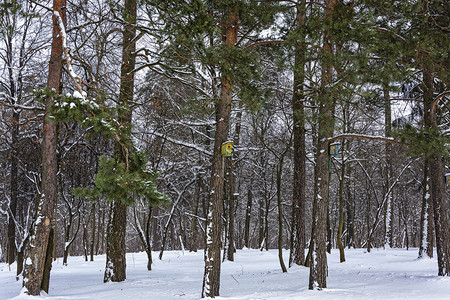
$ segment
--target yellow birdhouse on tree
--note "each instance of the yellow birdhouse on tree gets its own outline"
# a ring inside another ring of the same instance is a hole
[[[339,143],[332,143],[334,144],[330,144],[329,149],[329,154],[334,157],[339,156],[340,152],[340,150],[341,144]]]
[[[223,143],[221,147],[221,152],[222,156],[231,156],[232,154],[232,142],[228,141],[224,143]]]

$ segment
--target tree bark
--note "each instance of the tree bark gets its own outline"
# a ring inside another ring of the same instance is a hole
[[[305,219],[306,199],[305,195],[306,187],[306,148],[305,139],[306,133],[305,126],[304,103],[305,99],[304,92],[305,70],[304,72],[306,47],[303,45],[305,40],[305,32],[303,27],[305,23],[306,13],[305,0],[297,1],[297,26],[298,42],[295,46],[294,79],[294,90],[292,99],[294,127],[293,125],[294,147],[293,197],[292,218],[292,223],[291,248],[289,262],[289,267],[293,264],[301,265],[305,265],[305,247],[306,243],[305,238]]]
[[[240,137],[242,114],[242,109],[241,107],[236,116],[236,123],[234,136],[233,140],[233,144],[234,149],[232,158],[230,160],[230,180],[229,210],[228,227],[228,236],[227,259],[230,261],[234,261],[234,253],[236,252],[235,241],[235,212],[238,199],[239,195],[238,190],[238,182],[237,177],[234,171],[238,169],[237,162],[239,158],[239,153],[237,149],[240,143]]]
[[[104,283],[111,281],[116,282],[124,281],[126,278],[126,249],[125,238],[127,219],[127,206],[120,201],[116,201],[113,206],[112,213],[108,224],[106,244],[106,264],[104,276]]]
[[[329,89],[332,82],[333,67],[329,57],[333,52],[333,44],[329,26],[331,26],[336,0],[326,0],[325,17],[328,21],[325,22],[324,37],[323,49],[324,55],[322,62],[322,80],[319,98],[319,116],[316,161],[315,183],[316,195],[313,206],[313,235],[314,241],[312,241],[313,249],[311,257],[309,285],[309,289],[314,289],[316,284],[318,289],[326,288],[327,266],[326,248],[327,236],[327,217],[329,197],[329,143],[328,139],[333,136],[334,128],[334,120],[333,116],[334,108],[334,101],[332,93]]]
[[[422,208],[421,213],[420,222],[419,243],[420,241],[418,257],[422,259],[424,252],[428,255],[427,250],[429,248],[428,241],[429,243],[428,235],[431,232],[428,232],[429,228],[428,223],[429,219],[428,217],[430,197],[429,185],[430,183],[429,181],[428,160],[425,158],[423,168],[423,178],[422,185],[423,189],[422,196]]]
[[[136,40],[136,0],[125,0],[124,7],[124,15],[125,23],[123,33],[123,40],[122,57],[119,101],[118,102],[121,107],[119,111],[118,120],[119,124],[125,127],[130,126],[132,118],[132,111],[130,105],[133,99],[134,89],[134,79]],[[106,265],[104,278],[104,282],[112,281],[119,282],[126,279],[126,249],[125,240],[127,221],[127,207],[123,201],[117,200],[113,204],[113,212],[111,218],[107,236]],[[123,146],[116,141],[115,150],[115,156],[118,160],[127,164],[128,155],[124,151]],[[130,141],[122,141],[122,143],[127,143]]]
[[[433,203],[434,217],[434,225],[436,241],[438,264],[438,276],[446,276],[450,275],[450,233],[447,194],[444,179],[443,181],[444,171],[444,166],[442,157],[436,154],[428,155],[428,161],[430,173],[430,184],[431,198]],[[428,68],[427,57],[423,52],[419,54],[422,63],[422,67],[424,90],[424,120],[425,130],[437,132],[439,131],[436,114],[432,113],[431,107],[434,100],[433,95],[433,77],[431,72]]]
[[[53,105],[53,97],[47,97],[45,104],[45,115],[43,131],[42,154],[42,192],[37,209],[37,217],[34,228],[34,234],[30,240],[28,254],[29,252],[30,263],[25,264],[23,280],[23,284],[29,295],[39,295],[41,290],[44,277],[44,269],[49,268],[49,264],[46,264],[46,256],[53,220],[54,207],[57,199],[57,154],[56,150],[57,142],[57,124],[50,119],[51,106]],[[63,38],[59,24],[60,17],[64,25],[66,22],[66,13],[65,15],[66,4],[66,0],[53,0],[53,26],[52,47],[49,65],[49,74],[47,84],[48,89],[59,93],[62,68],[62,59],[63,53],[62,40]]]
[[[216,128],[214,140],[214,148],[212,161],[210,187],[210,194],[208,212],[206,224],[205,266],[205,270],[203,280],[202,297],[212,297],[219,296],[220,282],[220,269],[221,265],[220,252],[221,247],[223,198],[224,176],[224,157],[221,156],[221,146],[227,139],[229,127],[231,109],[232,93],[232,80],[224,74],[221,84],[221,95],[216,104]],[[239,24],[237,16],[230,12],[227,18],[224,30],[225,36],[225,46],[231,48],[236,44]]]

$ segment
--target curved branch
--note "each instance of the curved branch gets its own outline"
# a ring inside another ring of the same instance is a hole
[[[432,115],[433,115],[437,104],[439,101],[440,100],[445,97],[450,95],[450,91],[444,91],[444,92],[440,94],[436,97],[431,105],[431,110],[430,110]]]

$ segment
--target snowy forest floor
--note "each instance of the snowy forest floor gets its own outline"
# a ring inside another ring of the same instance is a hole
[[[437,259],[417,259],[418,249],[387,249],[373,249],[370,254],[363,249],[346,249],[346,263],[339,263],[339,251],[334,249],[328,257],[329,271],[328,288],[321,291],[308,290],[309,269],[297,266],[289,269],[284,275],[280,269],[276,250],[264,251],[246,249],[237,251],[234,262],[226,262],[222,263],[221,288],[221,296],[216,299],[342,299],[450,299],[450,277],[437,277]],[[145,253],[127,253],[127,281],[119,283],[102,283],[106,256],[96,256],[94,262],[85,262],[83,257],[69,257],[68,266],[62,266],[62,258],[53,263],[49,293],[36,299],[82,300],[93,299],[97,300],[150,299],[162,300],[175,299],[200,299],[203,271],[203,250],[195,253],[176,251],[166,251],[162,260],[157,259],[158,252],[154,252],[153,271],[146,271],[147,262]],[[9,269],[3,262],[0,266],[0,299],[30,299],[21,292],[21,281],[15,281],[15,264]],[[284,251],[284,259],[288,258],[288,251]]]

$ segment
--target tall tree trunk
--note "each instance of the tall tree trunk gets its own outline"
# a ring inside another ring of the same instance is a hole
[[[450,233],[447,194],[444,180],[442,179],[444,175],[444,166],[442,157],[436,153],[428,156],[430,175],[430,182],[431,198],[433,203],[434,215],[434,227],[435,231],[438,263],[438,276],[444,276],[450,275]],[[431,72],[428,68],[426,53],[422,53],[418,54],[421,56],[424,88],[424,116],[425,130],[432,132],[439,132],[437,118],[431,107],[434,100],[433,93],[433,77]]]
[[[326,248],[327,236],[327,217],[329,198],[329,145],[328,138],[332,136],[334,131],[334,120],[333,116],[334,106],[334,98],[330,89],[332,81],[333,66],[330,57],[333,52],[333,44],[329,26],[331,26],[334,10],[337,0],[326,0],[325,17],[327,19],[324,31],[324,40],[323,47],[324,57],[322,61],[322,78],[321,87],[318,104],[319,104],[319,113],[318,134],[316,158],[315,188],[317,189],[317,196],[314,201],[313,208],[313,232],[314,241],[312,241],[313,247],[313,252],[311,256],[309,289],[313,289],[316,284],[318,289],[326,288],[327,266]]]
[[[216,129],[214,139],[214,148],[212,162],[210,186],[210,194],[208,212],[206,224],[205,266],[205,270],[203,280],[202,297],[212,297],[219,296],[220,282],[220,273],[221,261],[220,256],[222,229],[223,194],[224,180],[224,158],[221,154],[221,146],[227,140],[229,128],[232,96],[232,83],[231,79],[225,75],[221,83],[221,95],[216,104]],[[238,17],[229,11],[225,25],[224,31],[225,39],[225,46],[229,48],[234,47],[237,41],[238,25]]]
[[[94,249],[96,233],[96,205],[97,204],[93,203],[91,212],[92,216],[91,234],[90,253],[90,261],[94,261]]]
[[[118,121],[122,126],[126,127],[130,126],[132,118],[132,111],[130,107],[130,103],[133,99],[134,89],[134,70],[135,66],[136,32],[136,0],[125,0],[124,11],[125,26],[123,32],[123,42],[119,101],[121,108],[119,111]],[[125,239],[127,223],[127,206],[121,201],[115,201],[113,204],[113,212],[111,218],[107,236],[106,265],[104,278],[104,282],[112,281],[119,282],[126,279],[126,250]],[[126,153],[124,153],[123,145],[116,143],[115,148],[115,157],[121,162],[125,162],[128,158]],[[129,141],[122,141],[126,143]]]
[[[50,119],[50,114],[53,103],[53,97],[48,96],[45,102],[45,115],[43,131],[42,154],[42,192],[37,209],[36,220],[34,228],[34,235],[31,237],[29,245],[29,254],[30,262],[25,264],[23,280],[23,284],[29,295],[39,295],[41,290],[44,277],[44,269],[51,267],[51,263],[46,265],[47,250],[53,222],[54,207],[57,199],[57,154],[56,150],[57,144],[57,124]],[[66,24],[66,13],[65,15],[66,4],[66,0],[53,0],[53,30],[51,55],[49,65],[49,74],[47,84],[47,88],[58,93],[60,90],[60,84],[62,69],[62,63],[63,49],[62,45],[63,37],[59,23]]]
[[[392,176],[393,172],[392,167],[392,143],[385,143],[386,166],[385,179],[385,190],[388,194],[385,208],[385,229],[384,246],[392,248],[393,246],[393,207],[393,192],[388,190],[392,183]],[[390,138],[391,134],[391,101],[390,97],[389,92],[385,86],[383,89],[385,104],[385,136]]]
[[[429,219],[428,217],[430,197],[429,184],[430,184],[429,179],[428,160],[426,159],[424,160],[423,171],[424,176],[423,178],[422,185],[423,189],[422,194],[422,207],[420,221],[419,243],[420,242],[419,248],[419,252],[418,257],[422,259],[424,252],[428,255],[427,249],[431,246],[428,244],[429,240],[428,235],[430,234],[429,229],[428,223]],[[431,257],[433,256],[428,256]]]
[[[306,133],[305,128],[304,101],[305,101],[304,90],[305,73],[304,69],[306,48],[303,46],[305,39],[305,31],[303,27],[305,23],[306,11],[305,0],[297,1],[297,36],[298,41],[295,46],[294,79],[294,90],[292,100],[294,128],[293,126],[294,146],[293,199],[292,216],[292,221],[291,248],[289,260],[289,267],[293,264],[301,265],[305,265],[305,247],[306,243],[305,238],[305,217],[306,199],[305,195],[306,185],[306,150],[305,137]]]
[[[16,248],[16,227],[17,215],[16,215],[18,196],[18,163],[17,152],[16,148],[18,143],[19,135],[19,125],[20,117],[19,113],[14,111],[12,117],[11,147],[11,162],[10,185],[10,190],[9,217],[8,228],[7,251],[7,263],[11,264],[15,262],[17,249]]]
[[[233,155],[230,161],[230,175],[230,190],[229,201],[228,236],[227,259],[230,261],[234,261],[234,253],[236,252],[235,241],[235,212],[238,199],[239,195],[238,190],[238,182],[237,177],[234,171],[238,169],[236,164],[239,159],[239,153],[237,150],[240,144],[240,137],[242,114],[242,109],[241,107],[236,116],[236,123],[234,137],[233,139],[234,147]]]
[[[345,255],[344,246],[342,242],[342,236],[344,224],[344,199],[343,194],[346,169],[346,165],[344,159],[344,152],[345,142],[343,139],[342,144],[342,151],[341,155],[342,159],[341,168],[341,173],[339,185],[339,218],[337,235],[336,240],[340,255],[340,263],[345,262]],[[345,115],[345,110],[344,113]]]

